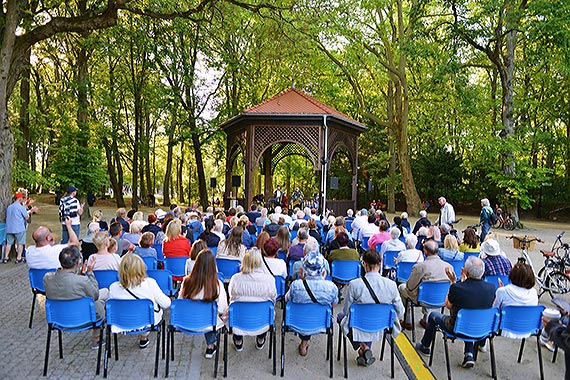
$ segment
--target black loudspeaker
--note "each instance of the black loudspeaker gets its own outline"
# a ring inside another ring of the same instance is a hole
[[[239,176],[232,176],[232,187],[239,187],[241,184],[241,177]]]
[[[215,177],[211,177],[213,178],[210,178],[210,186],[211,188],[215,188],[217,184],[217,181]]]
[[[366,192],[368,192],[368,193],[372,191],[372,181],[367,181],[366,186]]]
[[[338,190],[339,186],[338,179],[338,177],[331,177],[330,180],[330,189],[333,190]]]

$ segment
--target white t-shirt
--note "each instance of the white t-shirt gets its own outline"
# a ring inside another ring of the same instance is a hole
[[[59,261],[59,255],[62,250],[68,246],[67,244],[57,244],[55,245],[48,245],[41,247],[31,246],[26,248],[26,261],[30,269],[50,269],[59,268],[61,265]]]
[[[274,276],[278,276],[287,277],[287,266],[284,260],[277,258],[273,258],[265,257],[265,260],[270,269]],[[266,273],[271,274],[267,268],[265,264],[262,264],[262,267]]]

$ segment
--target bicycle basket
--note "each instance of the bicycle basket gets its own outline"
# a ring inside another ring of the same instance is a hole
[[[523,237],[513,236],[512,240],[513,244],[513,248],[518,249],[522,249]],[[527,242],[527,250],[529,251],[533,251],[535,246],[535,241],[529,241],[531,242]],[[535,237],[533,236],[527,236],[527,241],[535,239]]]

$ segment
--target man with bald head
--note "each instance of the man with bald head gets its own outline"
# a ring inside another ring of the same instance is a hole
[[[42,226],[38,227],[32,234],[35,245],[27,248],[26,259],[28,265],[30,269],[52,269],[60,267],[59,255],[62,250],[69,246],[79,246],[80,243],[78,238],[72,227],[72,220],[68,218],[64,221],[69,235],[69,240],[67,244],[55,244],[55,238],[52,232],[48,227]]]

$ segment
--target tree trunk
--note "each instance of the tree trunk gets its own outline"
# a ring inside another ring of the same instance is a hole
[[[396,155],[394,139],[395,139],[393,127],[388,127],[386,132],[387,132],[390,159],[389,164],[389,180],[387,188],[387,211],[390,213],[394,213],[396,208],[395,203],[395,193],[396,171]],[[388,86],[386,99],[387,105],[387,118],[389,125],[394,126],[394,107],[393,88],[393,84],[389,81]]]
[[[173,140],[174,130],[176,127],[176,121],[174,116],[171,121],[171,130],[167,131],[168,137],[167,149],[166,168],[164,180],[163,197],[163,205],[170,205],[171,201],[170,189],[171,187],[172,166],[173,158]]]
[[[204,170],[203,158],[199,136],[197,133],[192,133],[191,136],[195,157],[196,166],[198,179],[198,186],[199,192],[200,204],[205,211],[208,206],[208,197],[206,181]]]
[[[177,177],[178,199],[180,204],[184,204],[185,202],[185,195],[183,189],[184,184],[183,183],[183,176],[184,158],[184,154],[183,152],[184,148],[184,144],[180,144],[180,155],[178,160]]]
[[[26,53],[26,58],[27,64],[26,64],[22,74],[22,78],[20,82],[20,99],[21,103],[19,113],[19,128],[22,134],[22,142],[17,149],[18,153],[17,154],[18,159],[27,165],[30,165],[30,154],[29,150],[30,134],[30,121],[29,114],[30,92],[30,82],[31,78],[30,61],[31,52],[29,49]],[[25,182],[18,185],[24,186]]]

